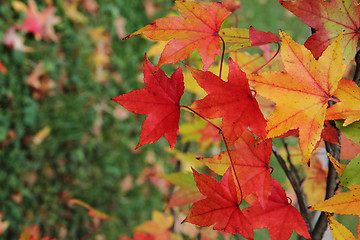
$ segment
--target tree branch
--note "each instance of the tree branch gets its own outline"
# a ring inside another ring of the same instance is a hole
[[[298,179],[298,174],[296,170],[290,169],[287,166],[285,161],[274,146],[273,145],[272,150],[272,151],[274,155],[283,169],[293,188],[295,192],[298,199],[298,201],[300,212],[303,218],[307,225],[309,231],[310,233],[310,224],[308,214],[307,206],[307,202],[305,197],[300,186],[300,182],[296,179]]]
[[[356,67],[353,79],[353,80],[359,87],[360,81],[360,50],[359,50],[356,55],[355,57]]]

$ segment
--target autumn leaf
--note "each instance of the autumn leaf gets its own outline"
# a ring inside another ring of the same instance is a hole
[[[145,221],[145,222],[135,228],[135,231],[140,231],[154,236],[155,240],[168,240],[170,237],[170,229],[173,224],[174,220],[173,216],[154,210],[152,213],[152,220]]]
[[[176,9],[181,13],[181,17],[173,16],[159,19],[124,38],[126,39],[139,34],[143,34],[151,39],[156,40],[166,41],[170,40],[163,51],[156,69],[160,68],[163,64],[173,64],[185,59],[188,56],[194,51],[198,51],[202,59],[204,65],[203,69],[206,70],[214,63],[215,56],[220,55],[220,41],[219,32],[222,22],[231,14],[222,4],[215,2],[207,7],[192,1],[176,0]]]
[[[165,178],[166,179],[173,184],[177,186],[179,186],[179,188],[175,190],[170,199],[165,209],[171,208],[177,206],[184,206],[184,205],[192,203],[199,200],[203,198],[202,194],[201,194],[197,188],[192,174],[177,172],[178,173],[174,173],[165,175],[158,175],[157,177]]]
[[[336,221],[334,217],[327,213],[327,220],[328,220],[332,235],[333,239],[334,240],[345,240],[343,239],[350,240],[356,240],[356,239],[353,235],[350,230],[349,230],[343,225],[337,221]]]
[[[344,126],[344,121],[340,120],[337,120],[336,123],[337,128],[341,131],[343,135],[350,139],[355,143],[360,146],[360,121],[355,122],[346,126]]]
[[[223,176],[220,183],[213,178],[204,174],[200,174],[195,170],[193,170],[194,177],[198,188],[200,191],[206,198],[196,202],[191,207],[189,215],[185,218],[183,222],[189,222],[204,227],[214,225],[213,230],[223,230],[232,234],[238,233],[248,239],[252,239],[253,233],[253,229],[251,223],[246,219],[239,206],[240,199],[238,199],[234,180],[232,174],[231,168],[228,169]]]
[[[335,119],[345,119],[343,126],[346,126],[356,121],[360,121],[360,88],[356,84],[356,83],[351,80],[347,79],[341,79],[337,89],[334,93],[334,96],[339,99],[339,102],[331,106],[327,111],[326,115],[326,119],[330,120]]]
[[[272,147],[271,140],[264,141],[257,145],[256,140],[250,131],[246,130],[240,138],[235,142],[234,147],[229,153],[226,151],[211,158],[200,158],[199,160],[209,167],[211,170],[220,175],[224,174],[231,164],[228,154],[230,154],[233,161],[235,171],[238,176],[243,195],[246,196],[254,192],[263,206],[265,206],[271,191],[271,183],[270,168],[268,167]]]
[[[67,201],[71,204],[76,204],[81,206],[89,210],[88,215],[91,216],[98,218],[102,220],[111,220],[115,222],[117,222],[117,220],[104,213],[97,210],[92,207],[88,204],[78,199],[76,199],[74,198]]]
[[[285,240],[289,239],[294,229],[299,235],[300,235],[307,239],[310,239],[310,235],[308,231],[307,226],[305,222],[300,214],[291,204],[288,199],[284,190],[278,182],[272,179],[272,190],[265,208],[261,207],[261,205],[257,202],[250,202],[251,207],[244,209],[244,213],[249,219],[254,226],[254,228],[267,228],[271,239],[281,240]]]
[[[4,35],[3,42],[5,46],[12,49],[12,48],[23,52],[29,52],[33,51],[33,48],[29,47],[24,45],[24,38],[16,32],[16,28],[17,27],[13,26],[6,31]]]
[[[360,174],[359,176],[360,168],[360,154],[359,154],[353,159],[352,159],[346,167],[344,171],[342,172],[341,177],[339,180],[340,181],[339,186],[341,187],[345,187],[353,185],[360,184]]]
[[[148,115],[142,126],[142,130],[140,136],[140,140],[136,148],[148,143],[152,143],[158,140],[161,136],[165,135],[165,137],[168,141],[171,148],[174,148],[176,142],[176,138],[178,134],[178,125],[180,113],[180,107],[179,103],[184,91],[183,76],[181,66],[172,74],[171,78],[168,78],[162,70],[156,71],[154,66],[149,61],[145,54],[144,65],[144,80],[146,88],[132,91],[128,93],[110,99],[118,103],[130,111],[139,114]]]
[[[253,47],[279,42],[279,38],[273,33],[269,32],[263,32],[256,30],[255,30],[251,25],[249,29],[241,28],[225,28],[220,31],[220,35],[221,35],[226,43],[229,43],[233,45],[230,48],[230,50],[237,50],[245,48]]]
[[[304,45],[306,47],[312,52],[315,58],[320,57],[323,52],[340,33],[344,34],[342,41],[342,50],[345,63],[349,63],[350,60],[354,58],[359,37],[360,17],[360,6],[352,0],[342,0],[320,1],[309,0],[297,1],[285,1],[279,0],[280,4],[300,18],[305,23],[310,27],[318,30],[308,38]]]
[[[267,137],[271,138],[279,136],[293,129],[299,129],[299,143],[302,153],[304,162],[309,164],[311,154],[319,142],[324,125],[325,115],[328,103],[335,91],[344,71],[345,67],[341,62],[341,52],[340,47],[341,35],[334,41],[318,60],[315,60],[310,52],[303,46],[294,42],[290,37],[283,32],[280,32],[282,47],[282,59],[286,72],[268,72],[249,76],[250,82],[259,94],[273,101],[277,104],[274,111],[267,120]]]
[[[259,108],[258,104],[249,87],[248,80],[245,73],[241,70],[233,60],[229,58],[229,68],[230,68],[227,82],[210,72],[205,72],[189,67],[190,71],[199,84],[208,94],[205,98],[195,101],[190,107],[203,116],[211,119],[222,117],[222,129],[228,144],[231,145],[239,138],[248,125],[257,136],[262,137],[265,135],[265,128],[266,122]]]
[[[349,186],[347,187],[351,190],[350,191],[344,192],[339,193],[329,199],[325,200],[325,201],[314,206],[311,206],[310,209],[315,210],[334,213],[338,214],[349,215],[360,215],[360,210],[359,206],[360,202],[360,185],[352,185],[354,186]]]
[[[241,5],[239,1],[231,0],[222,0],[221,4],[228,10],[232,12],[233,12],[237,9],[241,7]]]
[[[28,0],[28,4],[29,6],[26,12],[26,17],[23,23],[21,24],[20,29],[23,31],[33,33],[37,39],[43,38],[47,40],[56,41],[59,39],[55,33],[54,26],[59,23],[61,19],[55,15],[55,9],[53,6],[49,6],[41,12],[38,11],[37,6],[34,0]]]

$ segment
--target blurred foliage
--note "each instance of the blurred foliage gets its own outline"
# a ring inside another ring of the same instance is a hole
[[[55,15],[62,19],[54,28],[59,41],[36,40],[33,34],[16,31],[25,40],[24,44],[34,49],[30,53],[8,48],[2,43],[8,29],[15,24],[22,24],[26,13],[13,10],[12,1],[2,0],[0,6],[0,60],[7,70],[6,74],[0,73],[0,141],[0,211],[9,226],[0,239],[18,239],[23,227],[36,224],[44,234],[62,239],[61,234],[67,239],[79,239],[90,231],[92,224],[92,219],[83,208],[67,205],[67,199],[78,198],[116,218],[119,222],[106,221],[97,233],[102,234],[108,239],[115,239],[121,233],[131,233],[133,227],[151,217],[151,209],[160,209],[163,198],[159,190],[147,181],[143,184],[136,184],[135,180],[143,169],[151,163],[144,162],[149,153],[148,148],[144,147],[133,155],[133,150],[138,140],[142,118],[128,114],[111,102],[110,98],[141,86],[138,82],[142,59],[150,43],[141,38],[135,38],[131,41],[122,41],[117,35],[117,31],[132,32],[168,11],[172,4],[171,0],[159,0],[151,2],[159,7],[153,17],[146,16],[143,1],[106,0],[98,2],[96,11],[88,11],[85,7],[84,1],[79,2],[78,11],[87,21],[83,23],[72,20],[66,14],[67,8],[66,1],[35,1],[40,12],[51,2],[55,8]],[[28,78],[41,61],[43,65],[38,81],[44,85],[44,89],[37,89],[30,85]],[[110,60],[99,66],[92,58],[102,46],[105,43],[105,53]],[[132,174],[133,187],[126,192],[122,189],[121,182],[128,174]],[[109,38],[102,42],[91,36],[92,31],[100,27],[104,28],[99,37]],[[41,137],[40,132],[45,126],[51,131],[37,143],[35,139]],[[121,17],[125,22],[124,29],[118,29],[114,21]],[[158,162],[162,160],[159,144],[155,150]],[[45,81],[54,82],[54,88],[46,88]]]

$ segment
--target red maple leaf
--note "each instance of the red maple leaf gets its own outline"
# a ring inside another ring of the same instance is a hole
[[[180,66],[172,75],[169,79],[162,70],[156,71],[154,66],[149,61],[145,55],[143,68],[144,72],[144,81],[146,88],[142,89],[134,90],[128,93],[110,99],[118,103],[130,111],[134,113],[147,115],[147,117],[143,123],[139,142],[136,148],[148,143],[156,142],[160,137],[164,135],[168,142],[171,148],[174,148],[179,129],[178,125],[180,114],[180,107],[179,103],[184,91],[182,68]]]
[[[251,207],[244,209],[244,215],[248,218],[255,228],[267,228],[271,239],[281,240],[285,240],[289,239],[294,229],[298,234],[299,234],[307,239],[310,239],[310,235],[307,229],[306,224],[299,212],[292,206],[288,199],[284,190],[278,182],[272,179],[272,190],[265,208],[264,209],[256,199],[257,198],[247,199],[245,200],[252,205]]]
[[[215,2],[211,4],[206,4],[202,5],[192,1],[177,0],[175,1],[177,10],[181,13],[182,17],[174,16],[159,19],[124,38],[127,39],[135,35],[143,34],[153,40],[170,41],[165,47],[160,58],[157,68],[169,63],[173,64],[185,59],[188,56],[194,51],[197,50],[201,57],[204,65],[203,69],[205,70],[209,68],[214,61],[216,55],[220,55],[220,41],[219,32],[222,22],[231,14],[224,6],[219,3]]]
[[[229,62],[229,70],[228,81],[226,82],[209,71],[205,72],[189,67],[192,74],[199,84],[208,94],[206,97],[193,103],[192,108],[197,112],[207,118],[215,118],[222,117],[222,122],[223,132],[230,146],[240,137],[245,129],[249,126],[256,135],[262,137],[265,135],[265,130],[266,122],[259,108],[259,106],[249,87],[248,80],[245,73],[241,70],[235,62],[230,57]]]
[[[234,149],[229,152],[225,151],[218,155],[208,158],[199,158],[199,160],[209,167],[213,171],[221,176],[231,164],[229,157],[229,153],[231,155],[233,162],[235,171],[239,179],[239,182],[241,186],[242,192],[245,196],[255,193],[261,204],[265,206],[271,191],[271,181],[269,161],[272,150],[271,138],[266,140],[257,145],[256,140],[250,131],[246,130],[243,134],[234,144]]]
[[[213,230],[223,230],[232,234],[238,233],[248,239],[253,239],[253,229],[251,223],[246,219],[239,206],[240,199],[238,199],[237,192],[231,169],[229,167],[225,174],[224,174],[220,183],[213,178],[207,175],[198,173],[196,170],[193,170],[194,177],[199,190],[206,198],[198,201],[193,204],[188,215],[183,222],[189,222],[204,227],[214,225]]]
[[[342,47],[343,57],[347,62],[354,58],[359,37],[360,17],[360,7],[356,1],[350,0],[338,0],[324,1],[314,0],[292,1],[285,1],[279,0],[280,4],[300,18],[305,23],[310,27],[318,30],[308,38],[304,45],[307,48],[311,51],[315,58],[317,58],[321,56],[323,52],[338,35],[343,32],[344,34],[342,41]]]

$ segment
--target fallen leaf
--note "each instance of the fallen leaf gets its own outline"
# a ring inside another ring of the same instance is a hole
[[[78,199],[73,198],[73,199],[68,200],[68,203],[72,204],[76,204],[81,206],[85,208],[89,211],[88,214],[90,216],[98,218],[102,220],[111,220],[115,222],[117,222],[117,220],[104,213],[97,210],[92,207],[88,204]]]
[[[24,41],[23,37],[16,33],[16,28],[13,26],[12,26],[5,32],[3,42],[5,46],[12,49],[12,48],[23,52],[29,52],[33,51],[33,48],[29,47],[24,45]]]

